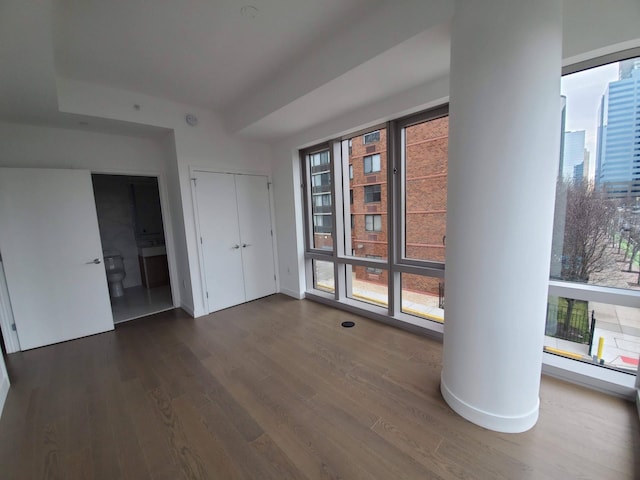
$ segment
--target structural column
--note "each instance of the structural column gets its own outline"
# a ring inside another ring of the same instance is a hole
[[[444,351],[441,391],[448,404],[464,418],[489,429],[506,432],[522,432],[532,427],[538,418],[540,381],[550,262],[555,188],[559,157],[561,107],[560,87],[562,36],[561,0],[514,1],[510,0],[457,0],[452,30],[446,279],[446,318],[444,328]]]

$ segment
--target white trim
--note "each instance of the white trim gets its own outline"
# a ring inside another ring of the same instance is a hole
[[[636,376],[618,371],[608,368],[575,360],[546,352],[543,352],[543,358],[542,373],[546,375],[608,394],[630,400],[634,398]]]
[[[457,413],[464,418],[475,424],[493,431],[508,433],[522,433],[532,428],[536,423],[538,418],[540,401],[537,397],[535,407],[530,411],[518,416],[509,416],[499,415],[479,409],[465,402],[456,396],[446,385],[443,377],[441,375],[441,392],[443,397],[449,406]]]
[[[315,291],[306,291],[305,298],[314,301],[358,315],[404,330],[421,335],[426,336],[442,341],[442,335],[443,325],[438,323],[425,320],[405,314],[400,314],[396,317],[389,317],[387,309],[379,306],[348,298],[342,301],[336,301],[334,295],[326,292],[315,290]]]
[[[290,297],[300,300],[301,300],[307,297],[306,296],[304,292],[297,292],[293,290],[285,288],[280,288],[279,292]]]
[[[194,308],[190,305],[189,305],[184,302],[182,302],[179,308],[183,309],[186,312],[192,317],[195,318],[196,316],[194,312]]]
[[[581,300],[638,308],[640,307],[640,291],[629,290],[588,284],[572,283],[564,281],[549,280],[549,295]]]
[[[15,324],[12,310],[11,303],[5,276],[2,261],[0,261],[0,328],[2,332],[7,353],[12,353],[20,351],[20,347],[19,338],[16,330],[11,326]]]
[[[195,240],[198,262],[199,273],[201,285],[201,296],[202,304],[206,310],[206,314],[210,313],[210,310],[206,293],[208,290],[206,282],[206,277],[204,265],[204,256],[202,250],[202,245],[200,242],[201,235],[200,222],[199,223],[200,218],[198,209],[197,194],[196,190],[197,186],[197,180],[196,172],[198,171],[189,166],[189,181],[191,193],[192,206],[194,214],[194,224],[196,236]],[[194,318],[201,315],[196,315],[193,308],[190,313]]]
[[[0,416],[1,416],[4,406],[9,390],[10,386],[10,382],[8,376],[6,376],[6,372],[5,371],[5,375],[0,384]]]
[[[270,183],[271,181],[271,176],[268,171],[254,170],[243,170],[226,168],[222,169],[203,166],[196,166],[190,165],[189,168],[190,178],[193,178],[192,174],[196,172],[211,173],[225,174],[242,175],[247,175],[264,176],[268,177]]]

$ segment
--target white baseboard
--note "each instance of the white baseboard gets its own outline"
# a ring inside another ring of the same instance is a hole
[[[1,416],[8,392],[9,392],[10,384],[9,377],[5,376],[0,384],[0,416]]]
[[[180,304],[180,308],[187,312],[190,315],[195,318],[194,310],[193,307],[183,302]]]
[[[305,298],[305,293],[303,292],[298,292],[288,289],[284,288],[280,288],[280,293],[294,298],[300,300]]]

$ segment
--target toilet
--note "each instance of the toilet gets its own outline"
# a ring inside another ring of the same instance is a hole
[[[111,298],[118,298],[124,296],[124,288],[122,282],[126,275],[123,262],[123,258],[120,254],[113,252],[104,252],[104,261],[106,272],[109,291]]]

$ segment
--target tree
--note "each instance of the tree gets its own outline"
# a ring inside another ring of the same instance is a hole
[[[609,247],[609,242],[611,227],[617,219],[617,211],[616,206],[611,200],[607,199],[603,191],[596,189],[592,183],[559,180],[557,191],[557,195],[561,195],[562,202],[564,206],[564,234],[562,238],[562,261],[560,275],[560,279],[574,282],[587,283],[593,274],[601,272],[614,263]],[[566,298],[567,306],[566,317],[560,335],[566,337],[574,309],[575,299]]]
[[[601,190],[597,190],[591,183],[562,182],[562,188],[558,190],[566,195],[565,225],[563,242],[561,279],[584,283],[588,282],[591,275],[602,271],[613,263],[613,258],[608,247],[608,239],[610,226],[616,217],[617,212],[615,204],[605,196]]]

